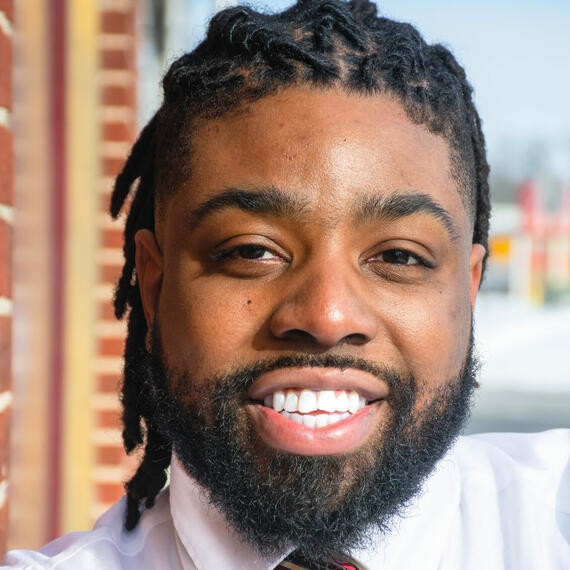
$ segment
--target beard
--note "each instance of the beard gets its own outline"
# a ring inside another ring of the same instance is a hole
[[[335,559],[352,550],[368,547],[373,534],[390,532],[392,520],[405,509],[435,465],[453,443],[468,417],[478,369],[471,341],[461,374],[436,388],[426,386],[411,375],[358,358],[337,355],[295,354],[258,362],[196,383],[190,372],[170,369],[166,366],[155,325],[149,363],[155,406],[153,425],[169,443],[186,472],[208,491],[210,502],[222,512],[235,532],[264,556],[274,556],[294,547],[310,567],[318,567],[322,561]],[[388,395],[382,405],[390,409],[376,431],[361,448],[342,454],[318,456],[297,455],[271,448],[260,439],[245,410],[247,389],[264,373],[280,368],[311,367],[355,368],[372,374],[389,386]]]

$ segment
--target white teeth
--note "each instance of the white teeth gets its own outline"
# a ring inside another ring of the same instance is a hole
[[[298,404],[298,408],[299,412],[304,413],[308,413],[317,410],[317,398],[315,392],[307,389],[305,389],[300,392]]]
[[[285,395],[283,391],[281,390],[277,390],[273,395],[273,409],[278,412],[281,412],[284,408],[285,399]]]
[[[347,412],[349,408],[348,405],[348,399],[346,391],[345,392],[344,390],[339,392],[336,398],[336,410],[339,412]]]
[[[320,428],[325,427],[330,424],[329,423],[329,419],[328,418],[329,414],[319,414],[313,417],[315,417],[316,418],[315,425],[316,428]]]
[[[328,412],[332,412],[336,411],[336,399],[334,391],[323,390],[319,392],[318,397],[318,409],[324,411]]]
[[[339,415],[337,414],[327,414],[328,418],[328,425],[331,425],[338,422],[339,420]]]
[[[303,425],[310,428],[314,428],[316,425],[316,419],[314,415],[307,414],[302,416]]]
[[[303,425],[304,421],[303,422],[303,417],[301,414],[297,413],[292,413],[290,419],[299,424]]]
[[[356,413],[360,409],[359,404],[359,394],[355,391],[351,391],[348,395],[348,411],[352,413]]]
[[[298,411],[298,396],[294,391],[290,390],[287,393],[284,404],[284,409],[289,412],[294,412]]]
[[[351,414],[347,412],[343,413],[333,413],[335,414],[326,413],[313,415],[309,414],[291,413],[283,410],[282,415],[287,418],[301,425],[311,428],[321,428],[329,426],[339,422],[351,416]]]
[[[354,390],[349,391],[343,390],[332,391],[332,390],[289,389],[287,390],[278,390],[264,398],[264,405],[272,408],[286,417],[309,427],[324,427],[335,423],[362,409],[366,406],[366,400]],[[307,415],[316,411],[321,411],[326,413],[311,415]]]

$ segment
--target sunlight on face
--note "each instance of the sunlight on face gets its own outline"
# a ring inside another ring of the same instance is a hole
[[[427,395],[459,375],[468,349],[472,306],[479,281],[483,247],[471,244],[472,225],[450,172],[449,149],[444,139],[409,121],[399,103],[387,97],[364,97],[328,90],[289,89],[197,126],[193,139],[192,179],[171,198],[157,225],[157,244],[150,233],[138,233],[138,270],[147,320],[152,324],[157,316],[167,365],[179,371],[188,371],[195,384],[240,366],[293,353],[322,353],[360,358],[416,378]],[[269,446],[300,454],[339,453],[358,447],[367,441],[390,411],[379,403],[383,389],[373,378],[318,376],[300,370],[294,378],[276,373],[260,380],[243,406],[249,419]],[[314,430],[309,435],[258,404],[258,394],[306,388],[313,391],[342,390],[372,394],[360,420],[330,433]],[[430,403],[420,400],[418,408]]]

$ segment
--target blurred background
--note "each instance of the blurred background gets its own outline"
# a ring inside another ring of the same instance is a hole
[[[170,62],[197,44],[212,13],[235,2],[203,0],[0,0],[0,548],[37,548],[60,533],[90,528],[96,517],[122,495],[122,483],[133,468],[133,460],[125,458],[121,445],[118,397],[124,325],[113,318],[110,300],[122,263],[122,220],[112,222],[106,212],[113,182],[137,133],[160,104],[159,80]],[[476,3],[458,0],[388,0],[378,4],[382,15],[416,24],[428,41],[448,44],[468,71],[487,137],[494,208],[488,273],[475,312],[476,341],[483,365],[475,408],[467,431],[529,431],[570,426],[570,109],[570,4],[565,0],[483,0]],[[291,0],[251,4],[275,10],[290,6]]]

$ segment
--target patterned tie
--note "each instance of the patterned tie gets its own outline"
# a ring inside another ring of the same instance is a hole
[[[360,567],[351,558],[349,562],[349,557],[344,556],[345,560],[341,562],[334,561],[327,564],[321,564],[317,567],[307,565],[299,555],[295,551],[279,564],[274,570],[360,570]]]

